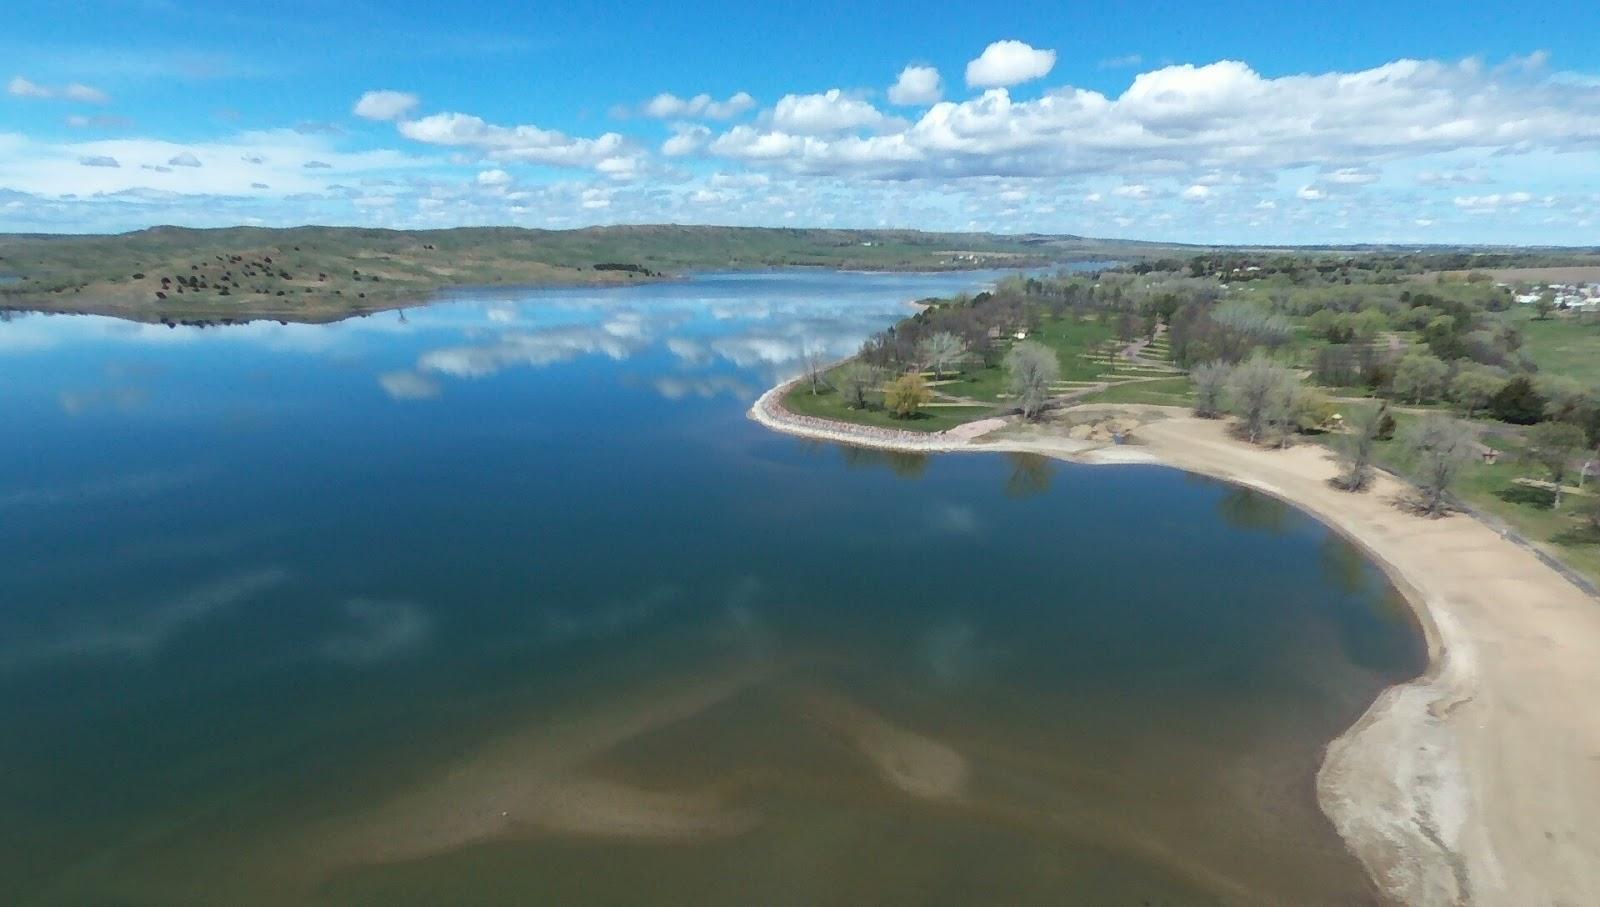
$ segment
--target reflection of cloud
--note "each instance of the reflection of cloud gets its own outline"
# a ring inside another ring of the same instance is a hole
[[[676,587],[669,585],[658,585],[634,599],[616,602],[587,610],[581,613],[548,611],[543,615],[544,638],[549,642],[561,643],[602,639],[622,633],[649,620],[658,613],[678,600],[680,593]]]
[[[196,482],[200,475],[199,469],[187,469],[143,472],[90,480],[74,484],[15,489],[8,492],[0,492],[0,508],[30,506],[51,506],[69,503],[80,503],[110,499],[133,499],[155,496]]]
[[[798,338],[756,334],[724,336],[713,341],[711,346],[721,356],[741,368],[748,368],[765,365],[780,366],[798,362],[802,358],[803,346]]]
[[[474,346],[462,346],[439,349],[423,354],[418,361],[419,370],[437,372],[457,377],[484,377],[513,366],[546,366],[584,355],[600,353],[617,360],[625,359],[644,345],[635,338],[621,338],[603,328],[590,326],[564,326],[540,331],[504,334],[496,343]]]
[[[933,676],[942,683],[951,685],[963,682],[979,671],[994,653],[977,643],[977,634],[971,625],[960,619],[953,618],[931,628],[921,640],[920,648],[923,659]]]
[[[644,339],[646,335],[646,325],[644,319],[638,312],[621,312],[606,320],[602,325],[602,329],[607,333],[616,337],[634,339]]]
[[[398,400],[407,400],[426,399],[436,397],[440,394],[441,389],[438,382],[426,376],[413,372],[404,371],[386,373],[379,376],[378,381],[386,393],[391,397]]]
[[[687,363],[695,365],[702,365],[710,361],[710,354],[701,343],[693,339],[678,337],[672,337],[665,340],[665,345],[672,354]]]
[[[652,384],[660,394],[670,400],[682,399],[692,395],[704,398],[711,398],[725,393],[738,399],[752,399],[757,395],[755,391],[732,376],[715,375],[707,377],[687,377],[669,376],[656,379]]]
[[[139,408],[149,401],[150,393],[147,389],[138,387],[110,387],[84,391],[62,391],[57,395],[62,411],[70,415],[77,415],[96,408],[111,408],[125,412]]]
[[[954,504],[945,503],[935,506],[930,516],[929,523],[936,531],[954,534],[973,534],[981,530],[981,523],[976,513],[972,508]]]
[[[363,599],[350,599],[341,607],[351,626],[349,632],[324,641],[319,648],[321,656],[330,661],[353,665],[368,665],[413,652],[425,643],[432,630],[432,621],[424,610],[414,603]]]
[[[21,645],[0,656],[0,666],[19,667],[45,662],[116,657],[138,659],[152,658],[169,642],[189,627],[237,606],[286,580],[289,573],[277,568],[262,568],[234,574],[201,586],[146,611],[117,619],[93,623],[71,630],[52,640]]]

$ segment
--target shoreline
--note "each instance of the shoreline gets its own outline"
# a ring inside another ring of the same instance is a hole
[[[270,301],[282,297],[263,297],[263,305],[228,308],[202,304],[187,308],[173,299],[165,307],[141,297],[138,301],[102,289],[100,295],[51,291],[8,292],[0,288],[0,312],[22,315],[53,315],[110,317],[139,323],[205,327],[244,324],[257,321],[306,324],[326,324],[395,310],[424,307],[448,300],[451,294],[478,291],[506,292],[557,289],[606,289],[691,280],[698,274],[776,271],[823,271],[864,274],[947,274],[997,270],[1022,271],[1038,267],[1069,267],[1079,260],[1063,259],[1047,263],[1004,264],[989,262],[963,263],[940,267],[923,264],[879,269],[846,268],[820,264],[765,265],[747,268],[733,263],[725,267],[653,274],[649,276],[590,278],[588,273],[579,274],[586,279],[557,279],[502,284],[456,283],[355,299],[349,306],[277,308]],[[247,293],[230,299],[252,299]]]
[[[1529,550],[1465,513],[1434,521],[1402,512],[1391,503],[1407,486],[1382,472],[1369,490],[1355,495],[1327,485],[1336,470],[1326,450],[1307,444],[1281,451],[1256,448],[1229,438],[1221,421],[1197,419],[1182,409],[1139,405],[1084,406],[1162,416],[1136,431],[1143,444],[1122,447],[1047,435],[986,437],[1012,422],[994,419],[933,435],[857,426],[790,413],[781,403],[795,378],[766,391],[748,411],[751,418],[771,430],[818,440],[908,452],[1028,452],[1088,465],[1143,463],[1185,470],[1263,492],[1311,516],[1358,547],[1386,576],[1407,603],[1426,642],[1429,663],[1419,678],[1384,689],[1355,724],[1329,743],[1315,782],[1318,804],[1384,895],[1406,905],[1511,905],[1600,903],[1600,759],[1600,715],[1583,714],[1580,707],[1600,686],[1600,604]]]

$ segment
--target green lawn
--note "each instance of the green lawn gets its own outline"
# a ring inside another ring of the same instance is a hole
[[[841,397],[830,389],[824,389],[820,394],[813,394],[808,383],[800,382],[784,397],[784,406],[794,413],[843,422],[918,432],[935,432],[948,429],[983,416],[990,411],[988,407],[935,407],[926,409],[917,416],[909,419],[901,419],[880,408],[857,410],[848,408]]]
[[[1040,329],[1031,333],[1028,339],[1042,343],[1055,351],[1061,366],[1061,379],[1066,381],[1095,379],[1103,373],[1103,366],[1084,357],[1114,341],[1115,331],[1111,324],[1098,320],[1075,320],[1071,318],[1045,319]],[[955,396],[987,401],[997,401],[1004,392],[1005,379],[1002,367],[984,368],[970,363],[958,380],[938,386],[937,391]]]
[[[1173,378],[1117,385],[1079,399],[1080,403],[1137,404],[1147,404],[1185,406],[1193,402],[1192,388],[1189,377],[1182,376]]]
[[[1504,316],[1523,330],[1525,349],[1543,373],[1567,376],[1589,385],[1600,383],[1600,321],[1573,315],[1558,315],[1546,320],[1536,320],[1530,306],[1519,306]]]
[[[1492,435],[1484,441],[1502,452],[1494,466],[1476,460],[1464,469],[1455,492],[1471,506],[1504,521],[1522,535],[1538,543],[1593,581],[1600,582],[1600,535],[1585,526],[1576,513],[1577,495],[1565,495],[1561,511],[1551,509],[1552,493],[1516,483],[1518,478],[1548,479],[1548,475],[1536,465],[1520,461],[1520,428],[1486,420],[1475,422]],[[1398,441],[1379,442],[1378,462],[1386,468],[1405,476],[1406,468]],[[1397,428],[1402,428],[1419,415],[1396,411]]]

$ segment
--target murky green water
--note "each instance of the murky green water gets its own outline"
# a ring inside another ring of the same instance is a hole
[[[793,367],[803,343],[845,353],[914,298],[974,286],[975,276],[806,274],[720,276],[625,290],[468,294],[447,305],[318,327],[268,325],[205,331],[31,315],[0,326],[0,896],[6,903],[1019,904],[1363,903],[1372,891],[1313,801],[1321,747],[1357,717],[1380,688],[1421,670],[1422,644],[1382,577],[1322,527],[1266,498],[1157,467],[1081,468],[994,455],[896,458],[769,435],[743,417],[753,395]]]

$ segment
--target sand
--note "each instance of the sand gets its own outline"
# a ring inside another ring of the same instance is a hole
[[[954,748],[924,735],[895,725],[877,713],[838,694],[817,690],[804,697],[802,708],[806,716],[846,742],[868,760],[885,783],[906,794],[921,799],[947,799],[959,797],[963,792],[969,773],[967,760]]]
[[[1409,602],[1427,639],[1430,665],[1422,677],[1384,691],[1356,724],[1329,745],[1317,781],[1318,803],[1382,890],[1399,903],[1419,905],[1600,905],[1600,710],[1588,705],[1600,686],[1600,604],[1528,551],[1464,514],[1436,520],[1411,515],[1393,504],[1407,489],[1393,477],[1381,476],[1370,491],[1350,495],[1327,484],[1337,470],[1324,449],[1309,444],[1281,451],[1259,449],[1231,439],[1222,424],[1165,407],[1110,407],[1152,418],[1136,432],[1137,446],[1100,446],[1036,430],[934,435],[912,440],[905,449],[952,451],[1029,451],[1085,463],[1159,463],[1249,486],[1294,504],[1364,548]],[[781,408],[782,385],[760,398],[751,417],[776,430],[827,440],[854,442],[852,427],[792,418]],[[876,433],[860,440],[874,447],[896,447],[896,440]]]
[[[718,672],[578,716],[523,728],[443,770],[439,776],[367,812],[334,820],[322,835],[314,835],[318,857],[311,862],[325,867],[402,861],[443,853],[486,841],[527,833],[559,833],[618,838],[675,839],[738,834],[755,825],[760,818],[731,804],[730,792],[715,789],[676,791],[648,790],[593,775],[592,762],[622,743],[701,714],[772,676],[770,668],[747,667]]]

